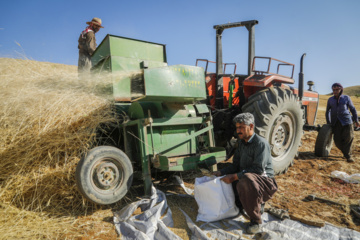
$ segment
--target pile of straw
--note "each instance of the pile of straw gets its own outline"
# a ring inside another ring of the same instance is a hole
[[[80,158],[95,142],[96,129],[103,124],[116,124],[116,120],[111,110],[111,85],[110,78],[78,78],[76,66],[71,66],[16,59],[0,58],[0,167],[0,239],[23,237],[48,238],[62,237],[56,234],[66,234],[66,231],[60,229],[62,225],[72,222],[72,217],[85,212],[94,206],[84,201],[76,187],[74,174],[76,165]],[[26,228],[22,223],[26,217]]]

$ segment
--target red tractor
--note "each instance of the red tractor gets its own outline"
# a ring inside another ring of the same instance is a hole
[[[255,57],[255,26],[259,21],[253,20],[213,26],[216,31],[216,63],[204,59],[198,59],[196,65],[200,62],[205,65],[206,80],[208,95],[207,104],[211,106],[216,141],[217,145],[226,146],[230,157],[234,149],[234,136],[235,128],[232,123],[233,117],[242,112],[251,112],[255,118],[255,132],[269,141],[271,148],[271,152],[273,160],[273,166],[276,174],[284,173],[293,162],[293,158],[297,155],[303,133],[303,130],[320,130],[315,124],[319,100],[319,94],[311,89],[314,82],[308,81],[309,91],[303,89],[304,76],[302,71],[303,67],[303,61],[305,54],[301,56],[298,89],[288,85],[295,82],[293,78],[294,64],[268,57]],[[224,73],[229,63],[223,63],[222,54],[222,34],[224,30],[236,27],[246,27],[249,33],[248,54],[248,74],[236,74],[236,64],[231,63],[234,67],[234,73]],[[216,73],[208,72],[209,63],[216,64]],[[280,71],[286,68],[290,76],[280,75]],[[263,70],[258,69],[257,66],[265,66]],[[271,72],[274,67],[276,73]]]

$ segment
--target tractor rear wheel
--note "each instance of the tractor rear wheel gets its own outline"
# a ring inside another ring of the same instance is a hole
[[[126,154],[119,149],[111,146],[99,146],[90,150],[85,157],[80,160],[77,166],[75,175],[77,186],[79,190],[85,198],[96,204],[105,205],[114,203],[123,198],[131,186],[133,177],[133,169],[130,161]]]
[[[332,130],[332,128],[331,124],[324,124],[321,128],[318,134],[315,145],[315,155],[319,157],[328,157],[332,147],[333,141],[332,134],[333,136]]]
[[[289,166],[293,165],[293,160],[298,151],[298,148],[301,142],[301,138],[303,133],[303,112],[295,94],[290,90],[277,87],[272,87],[260,91],[251,96],[248,102],[242,108],[243,112],[249,112],[253,114],[255,119],[255,132],[266,139],[269,143],[271,148],[272,161],[275,174],[285,173]]]

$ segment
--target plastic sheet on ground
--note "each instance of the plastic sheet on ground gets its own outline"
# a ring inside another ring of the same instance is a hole
[[[182,239],[175,234],[167,227],[173,227],[173,222],[171,210],[167,204],[166,197],[164,193],[152,187],[152,195],[150,199],[142,199],[136,202],[130,204],[119,211],[114,213],[114,220],[115,228],[118,234],[121,235],[122,239],[146,240],[151,239],[157,239],[161,240],[172,239]],[[136,215],[132,215],[139,206],[143,213]]]
[[[187,224],[192,234],[191,239],[207,240],[218,239],[226,239],[233,240],[238,239],[287,240],[321,240],[325,239],[330,240],[360,240],[360,232],[345,228],[341,228],[330,224],[326,224],[321,228],[311,226],[289,219],[281,220],[265,212],[262,216],[263,222],[260,230],[262,234],[250,235],[246,234],[245,231],[248,220],[242,215],[231,218],[209,223],[195,224],[185,212],[181,210],[186,218]],[[173,227],[173,223],[171,209],[168,207],[165,194],[159,190],[156,190],[153,186],[151,199],[142,199],[136,202],[130,204],[119,211],[114,213],[114,222],[116,230],[123,240],[133,239],[146,240],[150,239],[163,240],[182,239],[171,231],[168,227]],[[143,210],[141,214],[133,215],[134,211],[139,207]]]
[[[245,217],[241,215],[234,218],[209,223],[205,223],[198,227],[194,224],[188,216],[183,212],[186,217],[188,226],[192,232],[193,236],[192,240],[199,239],[199,240],[218,239],[227,239],[231,240],[240,239],[287,240],[351,240],[360,240],[360,232],[345,228],[340,228],[330,224],[325,224],[325,226],[321,228],[311,226],[295,221],[289,219],[281,220],[267,213],[262,214],[263,223],[260,232],[264,234],[250,235],[245,233],[246,226],[248,221]]]
[[[262,231],[276,233],[280,237],[284,239],[309,240],[325,239],[330,240],[360,240],[360,232],[345,228],[337,227],[329,223],[325,223],[325,226],[320,228],[311,226],[295,221],[288,219],[281,221],[269,214],[264,213],[262,218],[263,218],[264,223],[262,227]]]
[[[351,175],[348,175],[347,173],[339,171],[333,171],[332,173],[331,171],[331,176],[335,178],[338,178],[348,183],[360,183],[360,173],[356,173]]]
[[[175,175],[174,177],[177,184],[181,186],[188,195],[193,195],[194,191],[195,190],[186,187],[183,181],[179,176]]]

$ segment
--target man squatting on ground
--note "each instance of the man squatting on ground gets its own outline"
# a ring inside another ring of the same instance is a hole
[[[326,110],[326,119],[327,123],[332,125],[333,136],[336,147],[341,150],[344,156],[348,162],[354,162],[352,155],[352,145],[354,137],[353,120],[356,127],[360,127],[357,112],[349,96],[343,94],[343,86],[339,83],[332,84],[333,96],[328,99]]]
[[[80,74],[89,72],[92,66],[91,59],[92,54],[93,54],[96,49],[97,45],[96,42],[95,33],[99,31],[101,27],[102,28],[103,28],[101,19],[99,18],[93,18],[91,22],[86,22],[89,26],[85,28],[85,30],[81,32],[78,41],[79,56],[78,63],[78,73]]]
[[[233,120],[236,125],[236,132],[239,138],[238,145],[233,157],[233,163],[229,166],[213,173],[216,176],[221,176],[226,175],[221,180],[228,184],[232,183],[235,195],[235,203],[241,210],[244,209],[250,218],[250,222],[246,229],[246,233],[253,234],[259,231],[260,225],[262,222],[261,215],[262,215],[265,202],[270,199],[277,190],[277,184],[274,177],[274,172],[272,164],[270,149],[269,143],[263,138],[256,134],[254,131],[255,124],[254,117],[251,113],[243,113],[236,116]]]

